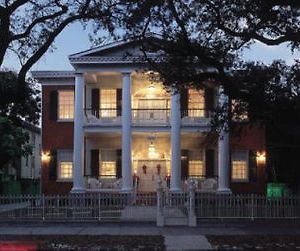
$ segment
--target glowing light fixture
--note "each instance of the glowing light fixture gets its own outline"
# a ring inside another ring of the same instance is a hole
[[[256,157],[256,161],[258,165],[264,165],[266,162],[266,153],[263,151],[259,152],[257,152]]]
[[[42,151],[41,155],[41,159],[42,163],[49,163],[50,159],[51,159],[50,152],[48,151]]]
[[[148,137],[148,138],[150,142],[149,143],[148,152],[148,156],[150,159],[154,159],[158,157],[158,153],[156,151],[154,143],[155,137],[156,136],[152,135]]]

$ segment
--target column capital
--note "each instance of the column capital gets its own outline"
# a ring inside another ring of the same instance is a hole
[[[125,71],[120,73],[124,76],[131,76],[131,73],[133,73],[129,71],[127,72]]]

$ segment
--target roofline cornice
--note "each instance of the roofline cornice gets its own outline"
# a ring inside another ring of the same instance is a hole
[[[75,78],[75,71],[32,71],[31,73],[34,78],[37,79],[49,79],[58,78],[62,78],[66,79],[67,78],[71,78],[71,79]]]

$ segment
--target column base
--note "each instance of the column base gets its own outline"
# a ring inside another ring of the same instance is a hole
[[[170,188],[170,190],[168,191],[173,192],[182,192],[182,189],[180,188]]]
[[[123,187],[125,188],[121,188],[121,192],[125,192],[124,193],[128,192],[128,193],[133,191],[133,188],[127,187]]]
[[[227,194],[231,194],[232,193],[230,188],[218,188],[217,191],[217,193]]]
[[[75,195],[75,193],[80,194],[84,193],[87,191],[83,188],[77,187],[78,188],[74,187],[73,187],[70,192],[70,193],[74,193]]]

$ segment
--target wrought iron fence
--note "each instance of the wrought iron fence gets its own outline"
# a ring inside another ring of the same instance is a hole
[[[188,217],[193,214],[198,218],[226,218],[265,219],[295,219],[300,218],[300,197],[294,196],[278,198],[270,198],[260,195],[204,193],[194,191],[175,193],[160,190],[159,192],[149,193],[140,193],[102,192],[83,194],[75,194],[55,196],[24,195],[12,196],[0,196],[0,221],[20,221],[24,220],[33,221],[74,221],[78,222],[89,221],[149,221],[156,222],[156,217],[158,212],[167,217],[167,212],[180,212]]]
[[[300,197],[294,196],[275,198],[267,198],[266,196],[254,194],[229,194],[207,193],[199,192],[195,194],[195,213],[198,218],[237,218],[260,219],[300,218]]]
[[[156,194],[154,193],[99,193],[92,193],[88,194],[75,194],[55,196],[29,196],[25,195],[21,196],[0,196],[0,221],[26,220],[35,221],[108,221],[121,221],[134,220],[134,216],[138,211],[142,211],[143,208],[156,205]],[[154,217],[152,221],[156,221]]]

